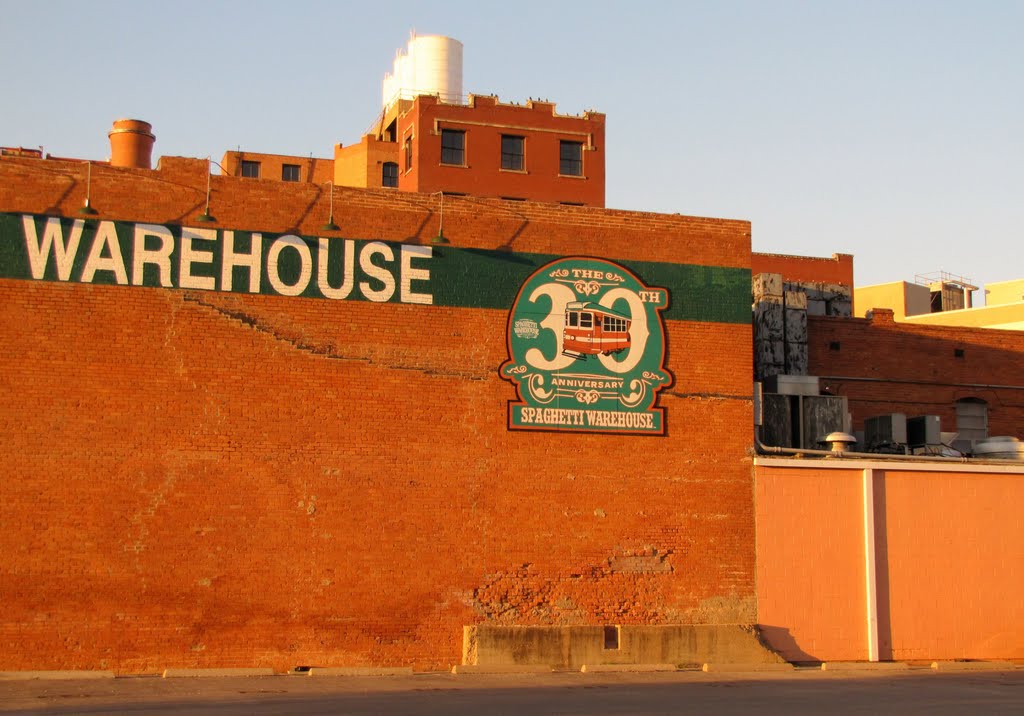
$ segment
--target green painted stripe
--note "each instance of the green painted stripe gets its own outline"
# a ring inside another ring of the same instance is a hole
[[[84,282],[109,285],[122,284],[150,287],[188,288],[188,276],[217,290],[246,293],[249,288],[249,269],[236,266],[226,287],[222,279],[226,232],[233,232],[235,254],[250,253],[254,232],[192,227],[183,230],[216,231],[216,240],[182,241],[183,226],[160,225],[169,238],[165,272],[156,258],[135,269],[136,237],[143,223],[78,220],[74,217],[59,219],[60,236],[66,247],[74,234],[76,221],[81,232],[76,252],[71,252],[60,275],[55,245],[45,246],[48,223],[52,217],[0,213],[0,277],[9,279]],[[510,309],[523,282],[538,268],[562,256],[442,246],[427,247],[395,243],[329,238],[327,283],[336,288],[344,283],[346,242],[350,242],[353,258],[350,268],[352,287],[346,300],[371,300],[496,309]],[[619,260],[614,257],[601,257],[630,269],[648,286],[664,288],[669,292],[669,308],[662,314],[665,319],[735,323],[750,323],[750,271],[746,269]],[[318,284],[319,238],[303,237],[293,245],[278,251],[278,268],[272,277],[268,262],[274,243],[284,235],[263,233],[257,293],[280,295],[273,285],[292,285],[303,280],[301,253],[308,249],[309,277],[299,297],[327,298]],[[158,235],[140,239],[139,248],[157,255],[163,243]],[[196,252],[191,264],[183,260],[183,245],[190,242]],[[24,228],[23,216],[29,216],[35,238]],[[30,259],[29,245],[37,248],[35,266]],[[419,254],[429,248],[430,256]]]

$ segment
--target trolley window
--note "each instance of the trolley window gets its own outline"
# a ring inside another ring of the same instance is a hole
[[[586,312],[580,314],[580,328],[593,328],[593,314]]]
[[[603,327],[605,331],[623,332],[626,331],[626,323],[625,319],[611,316],[604,316],[604,323]]]
[[[578,327],[579,323],[579,314],[575,312],[569,312],[567,315],[567,327]]]

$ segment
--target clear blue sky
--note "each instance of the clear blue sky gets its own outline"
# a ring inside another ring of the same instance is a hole
[[[54,155],[104,159],[110,154],[107,133],[114,118],[135,117],[154,124],[156,155],[214,156],[232,149],[330,157],[333,143],[355,143],[380,110],[381,80],[411,32],[454,36],[464,43],[464,92],[495,93],[504,101],[549,98],[565,113],[591,108],[607,114],[608,207],[751,220],[756,251],[828,256],[834,252],[853,253],[858,285],[905,279],[940,269],[965,275],[982,284],[1024,276],[1024,0],[927,0],[648,2],[562,1],[478,2],[206,2],[2,0],[0,145],[42,146]]]

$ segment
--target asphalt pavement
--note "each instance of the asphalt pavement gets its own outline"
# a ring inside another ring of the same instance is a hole
[[[280,675],[256,677],[183,678],[138,677],[94,680],[20,680],[0,682],[0,712],[35,714],[305,714],[418,714],[491,716],[501,714],[651,714],[887,714],[1024,714],[1024,668],[947,673],[921,668],[897,672],[831,672],[807,668],[785,673],[714,674],[692,671],[669,673],[578,673],[467,675],[440,673],[373,677]]]

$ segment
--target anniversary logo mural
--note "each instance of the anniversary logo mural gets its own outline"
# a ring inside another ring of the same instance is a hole
[[[557,260],[538,269],[522,286],[509,314],[507,336],[509,360],[500,367],[501,376],[516,385],[519,400],[509,402],[509,425],[510,429],[652,434],[665,433],[664,410],[655,406],[658,391],[672,383],[672,375],[664,368],[665,335],[661,312],[668,307],[668,290],[647,286],[626,268],[602,259],[572,257]]]

